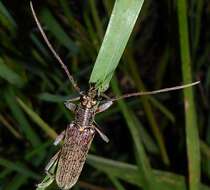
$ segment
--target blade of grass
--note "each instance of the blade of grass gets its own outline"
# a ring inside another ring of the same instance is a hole
[[[28,140],[30,143],[31,141],[32,146],[35,147],[39,145],[41,141],[39,137],[30,125],[24,114],[17,104],[15,97],[15,93],[13,89],[11,87],[4,92],[4,98],[12,113],[14,117],[18,122],[18,124],[20,128]]]
[[[113,74],[118,64],[126,45],[133,28],[143,4],[143,0],[132,0],[134,1],[126,0],[122,0],[120,1],[116,1],[114,6],[107,30],[100,49],[93,69],[90,78],[89,83],[96,83],[96,87],[99,89],[99,93],[105,91],[108,87]]]
[[[1,157],[0,158],[0,165],[6,168],[11,169],[14,171],[15,171],[21,174],[22,175],[27,176],[29,177],[38,180],[36,179],[40,179],[40,176],[26,167],[23,163],[16,162],[5,159]]]
[[[7,177],[7,175],[9,175],[12,171],[12,169],[6,168],[0,172],[0,179],[3,179]]]
[[[113,183],[117,190],[126,190],[122,185],[116,178],[111,175],[108,175],[109,178],[112,183]]]
[[[141,137],[139,133],[139,129],[136,126],[135,120],[134,119],[132,115],[134,114],[128,108],[124,101],[125,100],[120,100],[119,99],[118,104],[125,118],[131,134],[133,141],[135,149],[136,155],[136,160],[138,164],[139,171],[139,175],[142,175],[144,179],[143,182],[143,188],[146,190],[151,189],[151,190],[155,188],[158,189],[158,188],[154,182],[153,173],[152,175],[151,167],[147,158],[143,145],[141,141]],[[119,89],[118,86],[117,81],[114,77],[111,84],[113,92],[117,95],[119,95],[121,94]]]
[[[15,21],[11,15],[8,10],[0,0],[0,21],[5,27],[6,28],[10,31],[10,36],[12,33],[12,37],[16,32],[16,30],[17,26]]]
[[[94,48],[92,49],[96,50],[94,49],[98,50],[100,46],[99,43],[96,33],[94,30],[94,28],[89,15],[90,14],[86,13],[84,14],[84,18],[88,34],[90,39],[93,43]],[[94,52],[94,57],[96,53],[97,52]]]
[[[187,151],[188,159],[189,182],[189,189],[192,190],[197,190],[199,189],[200,179],[200,157],[199,136],[197,122],[197,118],[194,99],[194,96],[192,88],[188,88],[184,90],[185,114],[186,134]],[[189,37],[188,27],[187,10],[187,4],[186,0],[178,0],[177,3],[177,10],[179,27],[180,45],[180,51],[182,66],[183,83],[191,83],[192,81],[192,75],[190,50]]]
[[[65,15],[69,22],[69,24],[73,24],[74,23],[74,19],[72,18],[74,18],[68,5],[68,1],[64,0],[59,0],[59,1],[61,5]]]
[[[16,73],[5,64],[3,59],[0,58],[0,77],[2,78],[11,84],[16,85],[18,87],[22,87],[24,84],[24,80],[22,80],[22,78]]]
[[[166,71],[166,68],[169,62],[170,56],[170,48],[168,45],[165,49],[165,50],[160,61],[159,65],[157,69],[155,79],[156,77],[155,81],[156,85],[155,83],[155,88],[157,89],[161,88],[161,83],[162,85],[164,75]]]
[[[202,24],[201,23],[203,11],[204,5],[204,1],[202,0],[198,0],[200,1],[195,1],[195,8],[196,6],[195,15],[195,20],[194,35],[192,40],[193,52],[193,56],[194,58],[196,54],[195,54],[197,50],[199,44],[201,31],[202,27],[201,28]]]
[[[103,37],[104,31],[103,33],[103,28],[101,26],[101,20],[99,19],[98,10],[97,12],[97,7],[96,2],[98,2],[94,0],[90,0],[89,2],[92,15],[96,28],[99,39],[102,39]]]
[[[22,185],[27,182],[28,178],[25,176],[19,175],[19,174],[17,175],[13,178],[11,179],[9,183],[4,189],[5,190],[19,190]]]
[[[209,145],[204,142],[205,141],[200,140],[200,142],[201,152],[204,153],[202,154],[206,156],[209,161],[210,159],[210,146],[207,146]]]
[[[87,38],[87,30],[84,26],[84,24],[79,22],[74,16],[69,6],[68,7],[69,2],[66,0],[59,0],[59,1],[61,5],[66,18],[68,19],[68,24],[75,33],[74,35],[80,43],[80,50],[83,51],[86,49],[90,52],[94,50],[94,48],[91,48],[92,44]],[[92,53],[91,53],[88,55],[92,55]],[[82,48],[81,46],[82,44]]]
[[[47,48],[45,48],[45,47],[35,35],[34,33],[31,33],[30,37],[32,41],[37,48],[39,51],[40,49],[40,53],[41,51],[43,55],[47,58],[51,57],[50,56],[50,55]]]
[[[150,153],[154,154],[158,154],[159,153],[159,149],[158,147],[151,136],[147,131],[143,125],[137,118],[134,114],[133,119],[135,120],[136,124],[139,129],[143,144],[145,145],[146,150]],[[104,120],[104,118],[108,118],[113,116],[113,115],[118,113],[121,110],[117,107],[111,108],[97,116],[96,114],[96,120],[98,124],[98,121]],[[133,108],[134,108],[138,106],[137,101],[133,101],[133,102],[130,103],[130,102],[127,103],[129,108],[130,106]]]
[[[140,134],[142,141],[142,142],[144,145],[146,150],[154,154],[155,152],[155,154],[159,154],[159,149],[155,142],[154,142],[152,138],[149,134],[145,129],[145,128],[136,116],[133,114],[132,118],[135,123],[137,129],[139,129]]]
[[[39,99],[45,101],[50,102],[54,102],[58,103],[59,102],[63,102],[68,99],[69,99],[69,96],[53,95],[55,94],[45,93],[40,93],[38,96]]]
[[[119,179],[121,179],[132,184],[142,187],[144,182],[143,183],[144,179],[141,172],[140,174],[137,166],[118,161],[116,161],[93,155],[88,154],[87,163],[91,165],[92,167],[96,168],[101,171],[104,172],[109,175],[110,174],[115,177]],[[162,190],[187,190],[187,187],[184,176],[178,175],[171,173],[158,170],[153,170],[153,173],[155,177],[156,183],[157,181],[162,188]],[[200,185],[200,186],[199,190],[210,190],[210,188],[204,185]],[[156,190],[157,188],[153,189]]]
[[[108,0],[103,0],[103,3],[108,16],[112,15],[111,14],[112,9],[114,4],[114,2],[109,0],[107,1]]]
[[[148,97],[151,102],[155,108],[160,109],[158,110],[162,112],[162,114],[163,114],[173,123],[175,122],[175,118],[172,112],[169,110],[162,104],[154,98],[151,96]]]
[[[57,137],[57,133],[45,122],[40,118],[38,114],[37,114],[22,101],[21,99],[17,98],[17,101],[22,108],[36,124],[50,137],[53,139],[55,139]],[[43,146],[41,146],[37,149],[36,149],[26,156],[26,159],[28,159],[33,155],[41,152],[39,151],[41,150],[45,150],[46,146],[48,146],[48,144],[43,144]],[[46,175],[42,182],[47,187],[55,180],[50,177],[51,176]],[[41,188],[37,187],[36,190],[43,190],[46,188]],[[51,167],[53,168],[48,172],[51,172],[51,170],[53,174],[55,167]]]
[[[57,135],[55,131],[44,121],[40,118],[40,116],[36,113],[21,100],[22,99],[17,98],[17,101],[21,107],[30,117],[39,127],[41,127],[44,132],[50,137],[54,139],[55,139]]]
[[[52,145],[54,143],[51,141],[47,141],[47,142],[42,144],[38,147],[35,148],[31,150],[25,155],[24,159],[28,161],[32,160],[34,157],[38,157],[36,156],[42,154],[46,155],[45,153],[47,152],[48,154],[48,151],[46,151],[48,147]],[[38,162],[34,163],[36,162],[33,162],[33,165],[40,165],[41,161],[42,163],[45,158],[46,157],[44,157],[43,157],[40,159],[35,160]]]
[[[166,148],[164,141],[164,139],[155,117],[154,116],[151,104],[150,103],[147,96],[143,96],[139,98],[142,100],[143,107],[145,111],[145,113],[151,128],[159,147],[163,162],[167,165],[171,164],[170,163],[167,153]],[[138,70],[137,66],[133,58],[132,54],[131,49],[128,48],[128,52],[127,50],[126,53],[125,59],[128,64],[130,72],[132,77],[135,82],[138,91],[145,91],[145,88],[143,82],[140,77],[139,73],[137,72]]]
[[[7,9],[1,1],[0,3],[0,13],[1,13],[14,25],[12,26],[16,26],[16,22],[15,21]]]
[[[19,133],[6,119],[0,114],[0,122],[6,127],[7,127],[8,130],[18,139],[22,139],[22,137]]]
[[[74,42],[72,40],[66,33],[61,26],[56,20],[49,10],[48,9],[44,9],[41,13],[41,17],[43,22],[44,22],[51,34],[53,34],[54,37],[56,37],[56,39],[70,51],[70,53],[74,55],[77,54],[78,50],[78,48]]]
[[[208,146],[210,146],[210,113],[209,111],[207,118],[208,116],[208,120],[207,131],[205,137],[207,145]],[[206,159],[205,162],[205,169],[208,176],[210,177],[210,159]],[[210,69],[208,70],[210,71]],[[210,74],[210,72],[208,73]]]

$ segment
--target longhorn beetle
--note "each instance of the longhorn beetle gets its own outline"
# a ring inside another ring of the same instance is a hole
[[[64,63],[56,52],[53,48],[43,30],[34,10],[32,2],[30,2],[31,11],[38,28],[44,40],[54,56],[63,68],[74,88],[78,92],[80,96],[74,99],[67,100],[64,105],[71,111],[75,113],[75,118],[60,135],[58,135],[54,142],[54,145],[58,145],[63,139],[63,144],[60,150],[52,157],[50,161],[45,168],[46,172],[50,177],[49,183],[40,183],[38,186],[43,188],[49,185],[53,180],[55,178],[57,184],[61,189],[66,190],[72,188],[77,181],[79,177],[86,159],[86,157],[95,134],[97,132],[106,143],[110,140],[95,126],[97,125],[94,119],[96,114],[102,112],[106,110],[112,105],[114,101],[121,99],[135,96],[155,94],[163,92],[171,91],[181,89],[195,85],[200,82],[195,82],[190,84],[168,88],[147,92],[139,92],[122,95],[123,96],[112,98],[108,98],[105,102],[101,103],[102,97],[98,93],[97,89],[93,85],[85,92],[81,92],[80,89]],[[55,173],[51,174],[50,175],[49,170],[53,167],[55,167]],[[78,105],[71,103],[75,101],[79,101]]]

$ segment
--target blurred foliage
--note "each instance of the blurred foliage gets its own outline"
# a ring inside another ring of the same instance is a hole
[[[110,96],[129,92],[158,89],[197,80],[201,80],[199,87],[193,88],[194,98],[189,98],[190,105],[194,104],[189,114],[184,108],[184,101],[191,92],[185,92],[185,97],[181,91],[137,98],[126,99],[115,104],[107,111],[98,115],[96,121],[111,140],[107,145],[96,135],[90,151],[89,157],[78,183],[74,189],[144,189],[150,189],[155,184],[156,189],[185,190],[189,187],[193,190],[208,190],[210,185],[210,113],[209,109],[210,77],[209,51],[210,29],[207,24],[210,19],[210,1],[183,0],[157,1],[147,0],[144,4],[131,37],[111,83],[111,88],[105,93]],[[52,138],[62,131],[73,118],[73,114],[67,111],[63,105],[63,100],[77,96],[66,76],[49,51],[42,39],[31,15],[28,1],[9,1],[1,0],[0,5],[0,86],[1,91],[0,112],[0,190],[35,189],[35,185],[44,177],[44,167],[52,156],[58,149],[52,145]],[[90,1],[59,0],[57,1],[34,1],[35,8],[49,38],[55,48],[71,71],[83,90],[87,89],[89,78],[107,26],[114,3],[114,0]],[[54,183],[49,189],[58,189]],[[188,65],[184,65],[186,60]],[[196,182],[191,181],[196,178]]]

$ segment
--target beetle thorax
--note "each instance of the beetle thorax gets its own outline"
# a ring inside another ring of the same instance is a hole
[[[75,123],[80,127],[78,128],[83,129],[89,127],[90,127],[93,125],[95,114],[95,112],[97,108],[96,92],[94,88],[90,88],[86,93],[87,94],[83,94],[80,99],[80,103],[77,107],[76,112]]]
[[[83,95],[81,98],[81,105],[86,108],[90,109],[94,107],[96,104],[98,102],[91,97],[87,95]]]

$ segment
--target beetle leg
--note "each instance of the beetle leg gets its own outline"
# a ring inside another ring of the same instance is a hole
[[[49,171],[53,166],[55,170],[56,165],[55,167],[56,164],[57,166],[58,158],[60,151],[58,151],[51,159],[49,163],[46,165],[45,170],[45,171],[47,175],[42,182],[37,185],[37,187],[42,188],[40,189],[45,189],[47,187],[54,181],[55,177],[54,171]]]
[[[45,176],[45,179],[40,183],[36,185],[38,188],[43,189],[47,188],[54,180],[55,177],[50,174],[49,176],[48,174],[46,178]]]
[[[104,111],[108,109],[113,103],[112,101],[108,101],[100,105],[96,111],[96,113],[99,113]]]
[[[78,97],[66,100],[64,103],[65,107],[67,108],[73,112],[75,112],[76,106],[74,103],[71,102],[78,101],[80,98],[80,96]]]
[[[66,102],[72,102],[80,100],[80,96],[66,100]]]
[[[45,168],[45,172],[50,176],[51,175],[52,177],[53,173],[52,175],[49,171],[51,167],[55,164],[57,163],[55,162],[57,162],[60,151],[58,151],[51,159],[48,164],[47,164]]]
[[[53,144],[56,146],[62,141],[65,135],[65,130],[61,132],[56,138]]]
[[[97,125],[92,127],[94,127],[94,128],[100,136],[102,139],[103,140],[107,143],[109,142],[109,138],[98,128],[97,129],[98,124],[94,121],[94,123]]]
[[[109,138],[101,131],[96,127],[95,128],[96,130],[102,139],[107,143],[109,142]]]
[[[76,106],[75,104],[68,101],[67,100],[64,104],[66,108],[68,108],[70,111],[75,112]]]

